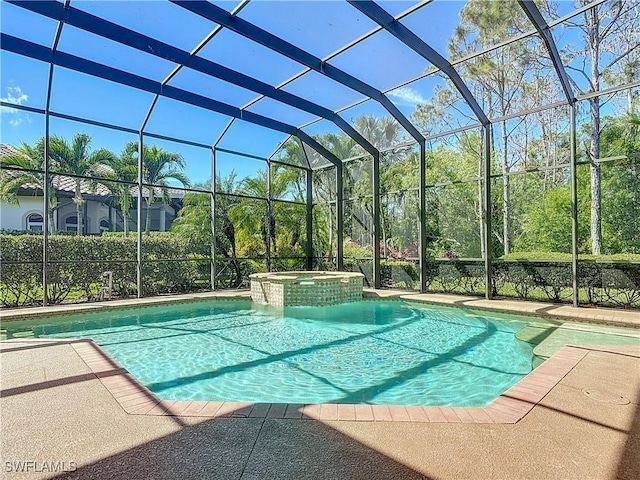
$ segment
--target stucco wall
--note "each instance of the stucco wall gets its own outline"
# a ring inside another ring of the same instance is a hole
[[[0,229],[9,230],[27,230],[26,222],[27,216],[33,213],[43,214],[43,197],[31,196],[20,196],[18,207],[0,201]],[[85,222],[87,226],[86,234],[100,234],[100,221],[105,220],[110,222],[111,230],[116,229],[112,222],[117,216],[111,213],[109,207],[103,203],[91,200],[86,200],[86,213]],[[169,206],[156,201],[151,210],[151,229],[163,231],[168,230],[175,217],[175,211]],[[66,230],[66,220],[70,217],[76,217],[76,206],[70,197],[59,198],[54,215],[54,222],[59,230]],[[136,209],[132,209],[130,220],[134,220],[130,225],[131,230],[135,230]],[[143,228],[145,227],[146,217],[146,206],[143,210]],[[117,229],[122,230],[121,219]]]
[[[43,198],[34,196],[32,197],[21,197],[18,206],[10,205],[4,202],[0,202],[0,229],[11,230],[26,230],[26,219],[29,214],[36,213],[42,215],[43,209]]]
[[[43,216],[43,201],[42,197],[34,197],[21,196],[19,200],[19,206],[11,205],[4,202],[0,202],[0,229],[9,230],[27,230],[26,218],[33,213],[37,213]],[[87,218],[85,219],[88,234],[96,234],[100,233],[100,220],[109,220],[109,207],[99,202],[88,200],[86,203]],[[55,212],[54,213],[54,223],[58,221],[57,230],[65,230],[65,222],[68,217],[76,216],[76,207],[71,198],[60,198]]]

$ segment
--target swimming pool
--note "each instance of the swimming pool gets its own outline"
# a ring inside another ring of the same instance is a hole
[[[5,324],[8,338],[28,335],[64,338],[91,338],[161,399],[232,401],[278,403],[350,403],[461,406],[481,406],[487,404],[531,371],[536,361],[531,344],[518,340],[514,334],[528,325],[526,319],[401,301],[363,301],[324,307],[288,307],[280,310],[243,300],[212,301],[70,315],[63,319],[46,319],[35,322]]]

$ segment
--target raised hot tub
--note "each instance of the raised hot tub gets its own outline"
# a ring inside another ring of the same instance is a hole
[[[294,271],[286,272],[258,273],[250,275],[251,297],[254,302],[273,305],[278,307],[299,305],[314,306],[328,305],[360,300],[362,296],[364,274],[352,272],[332,272]]]

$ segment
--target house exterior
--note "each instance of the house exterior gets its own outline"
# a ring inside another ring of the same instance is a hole
[[[82,206],[84,222],[82,229],[84,235],[99,235],[106,231],[124,231],[124,218],[109,188],[101,183],[90,186],[84,179],[81,183],[81,190],[84,201]],[[44,203],[42,190],[33,185],[23,185],[18,192],[18,205],[11,205],[0,200],[0,231],[42,231],[44,222]],[[52,182],[55,189],[55,204],[53,208],[54,231],[77,232],[77,210],[73,199],[75,195],[75,179],[64,175],[55,175]],[[150,230],[155,231],[164,231],[168,230],[182,205],[182,192],[173,189],[169,189],[171,199],[168,205],[157,199],[151,207]],[[132,192],[134,203],[129,215],[129,231],[137,231],[137,189],[133,187]],[[11,145],[0,144],[0,156],[17,152]],[[142,210],[143,230],[146,224],[147,203],[143,200]],[[12,175],[12,170],[3,169],[0,175]],[[146,198],[146,189],[143,189],[143,198]],[[162,197],[158,190],[156,198]]]

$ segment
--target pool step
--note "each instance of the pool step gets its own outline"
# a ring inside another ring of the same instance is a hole
[[[534,349],[534,355],[547,359],[566,345],[605,345],[636,346],[640,347],[640,330],[634,329],[627,329],[619,327],[571,322],[567,322],[560,325],[531,324],[515,334],[517,339],[536,345]]]
[[[640,337],[626,334],[615,334],[611,332],[604,333],[596,331],[580,330],[561,327],[556,330],[543,341],[534,348],[534,354],[543,357],[548,358],[567,345],[577,345],[592,346],[596,345],[635,346],[640,348]]]
[[[558,327],[554,325],[545,326],[541,325],[529,325],[516,333],[516,338],[520,340],[531,344],[538,345],[541,343],[555,331]]]
[[[34,333],[32,329],[28,329],[30,330],[16,331],[10,332],[10,336],[5,333],[3,337],[7,337],[1,339],[14,338],[28,338],[35,337]]]

